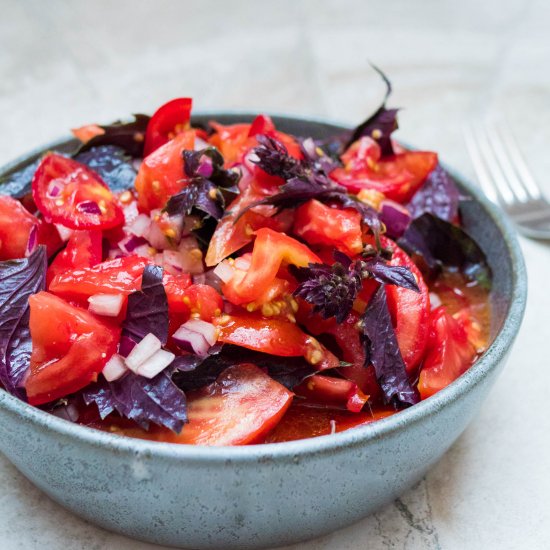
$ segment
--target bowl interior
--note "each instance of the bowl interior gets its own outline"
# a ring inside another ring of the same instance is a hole
[[[307,440],[242,448],[225,448],[223,453],[216,453],[213,449],[136,440],[96,431],[65,421],[26,404],[0,390],[0,406],[5,406],[49,428],[70,433],[75,437],[100,444],[105,443],[119,448],[146,449],[204,459],[220,460],[229,455],[246,459],[253,459],[265,452],[261,449],[269,448],[268,454],[290,454],[298,450],[311,452],[328,451],[336,446],[381,436],[429,414],[467,391],[496,366],[508,351],[518,331],[525,307],[527,282],[523,260],[513,229],[500,210],[491,204],[474,185],[470,184],[455,171],[445,166],[457,183],[465,199],[460,203],[464,228],[474,237],[485,253],[493,273],[493,285],[490,299],[492,311],[491,327],[492,343],[489,349],[473,367],[448,387],[429,399],[395,415],[364,427],[333,435]],[[335,123],[274,115],[273,119],[278,129],[297,136],[322,138],[347,129]],[[52,150],[68,153],[74,151],[78,142],[72,138],[65,138],[30,153],[0,168],[0,177],[23,168],[41,156],[45,151]],[[248,113],[212,113],[199,114],[193,117],[193,123],[206,124],[210,119],[226,124],[253,120],[255,115]]]

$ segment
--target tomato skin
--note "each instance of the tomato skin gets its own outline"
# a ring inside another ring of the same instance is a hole
[[[66,248],[57,255],[49,267],[47,273],[47,287],[55,277],[55,276],[68,270],[82,268],[91,267],[101,262],[102,258],[102,232],[97,230],[89,231],[75,231],[69,239]]]
[[[282,263],[290,264],[300,267],[305,267],[310,263],[319,263],[321,259],[305,245],[283,233],[277,232],[267,228],[262,228],[257,231],[252,254],[250,267],[243,277],[234,277],[222,286],[222,290],[226,298],[236,305],[252,302],[261,296],[275,279]]]
[[[70,229],[106,229],[118,226],[124,222],[123,212],[115,197],[100,176],[88,167],[69,158],[53,153],[49,153],[43,158],[34,175],[32,182],[32,196],[39,210],[47,221],[61,224]],[[97,212],[87,210],[94,205]],[[51,194],[56,188],[56,196]]]
[[[429,291],[419,270],[410,258],[399,246],[389,239],[383,238],[381,242],[384,247],[390,247],[393,251],[393,255],[389,265],[403,266],[408,267],[415,276],[420,292],[418,292],[393,285],[386,285],[387,302],[391,313],[398,342],[408,373],[412,374],[419,365],[425,352],[428,338],[430,305],[429,298]]]
[[[184,171],[183,150],[194,149],[195,133],[192,129],[178,134],[171,140],[161,146],[143,159],[135,181],[135,185],[138,195],[138,206],[147,213],[156,208],[163,208],[170,196],[178,193],[188,184]]]
[[[119,338],[119,331],[104,324],[88,312],[69,304],[60,298],[46,292],[40,292],[29,298],[30,312],[30,329],[33,346],[30,365],[30,373],[25,384],[29,404],[36,405],[47,403],[79,390],[95,380],[107,361],[116,351]]]
[[[375,409],[371,412],[352,413],[347,411],[303,404],[295,399],[293,403],[272,432],[267,437],[263,442],[268,443],[275,443],[312,438],[333,433],[333,428],[336,433],[369,424],[377,420],[390,416],[397,411],[388,408],[380,409]]]
[[[388,198],[401,203],[408,202],[437,164],[438,158],[436,153],[417,151],[409,151],[382,158],[379,146],[371,138],[365,137],[354,143],[342,157],[345,166],[337,168],[330,173],[331,177],[354,193],[357,193],[363,189],[371,189],[381,192]]]
[[[338,359],[321,345],[316,339],[306,334],[294,323],[285,320],[273,318],[266,319],[256,315],[243,312],[238,314],[230,315],[225,315],[213,321],[219,330],[218,341],[243,347],[254,350],[279,356],[294,357],[302,356],[318,370],[338,367],[339,363]]]
[[[153,115],[148,123],[146,132],[143,157],[145,157],[172,139],[179,133],[189,128],[189,124],[192,105],[192,98],[177,98],[166,103],[159,108]]]
[[[172,313],[184,313],[186,318],[181,320],[182,324],[186,320],[193,314],[198,314],[201,319],[208,322],[220,315],[223,308],[223,300],[220,294],[213,288],[208,285],[198,284],[190,284],[190,278],[186,287],[185,281],[179,280],[172,276],[165,275],[164,285],[167,293],[169,310]]]
[[[451,316],[443,305],[431,312],[430,318],[428,347],[426,357],[420,375],[418,386],[422,399],[429,397],[447,386],[467,370],[473,362],[476,356],[476,351],[468,338],[468,334],[464,323],[464,319],[459,316]]]
[[[359,254],[363,250],[361,220],[361,215],[356,210],[332,208],[316,200],[311,200],[296,209],[293,233],[303,238],[310,245],[328,245],[332,247],[336,247],[343,252],[352,256]]]

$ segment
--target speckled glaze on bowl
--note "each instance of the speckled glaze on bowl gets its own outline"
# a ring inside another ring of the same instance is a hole
[[[462,205],[464,226],[476,239],[486,253],[495,277],[492,298],[494,341],[483,357],[466,373],[441,392],[411,408],[367,426],[329,436],[280,444],[211,448],[142,441],[109,434],[76,425],[33,408],[0,390],[0,449],[22,473],[58,503],[87,520],[112,531],[159,544],[198,549],[254,549],[293,543],[319,536],[355,522],[396,498],[425,474],[459,436],[476,413],[505,362],[519,328],[524,311],[527,285],[524,263],[511,225],[475,188],[453,173],[463,192],[473,198]],[[275,116],[277,127],[296,135],[323,137],[342,128],[329,123]],[[0,175],[24,166],[48,149],[71,151],[75,144],[73,140],[62,140],[0,169]],[[251,119],[251,115],[208,113],[194,118],[196,122],[214,119],[226,124]]]

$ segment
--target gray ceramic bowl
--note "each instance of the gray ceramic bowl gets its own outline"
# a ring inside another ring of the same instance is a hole
[[[494,273],[492,346],[472,368],[443,391],[404,412],[361,428],[308,440],[256,446],[212,448],[151,442],[122,437],[79,426],[33,408],[0,390],[0,449],[17,468],[54,500],[85,519],[112,531],[159,544],[205,549],[250,549],[289,544],[319,536],[351,524],[393,500],[418,480],[438,461],[476,414],[506,360],[521,323],[526,299],[526,272],[513,229],[503,217],[472,185],[455,176],[463,192],[474,198],[463,207],[464,225],[484,249]],[[341,128],[331,124],[285,117],[273,117],[278,127],[293,134],[321,137]],[[227,123],[250,119],[250,115],[223,115],[212,113],[196,120],[216,119]],[[0,170],[0,175],[29,163],[39,155],[40,150]],[[46,149],[70,150],[75,143],[65,139]]]

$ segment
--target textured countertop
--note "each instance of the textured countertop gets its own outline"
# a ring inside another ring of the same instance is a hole
[[[195,109],[249,109],[328,117],[358,123],[375,106],[383,88],[366,63],[368,58],[383,68],[393,80],[395,92],[390,105],[403,107],[399,137],[417,146],[438,151],[442,159],[469,176],[474,176],[460,133],[464,120],[490,112],[505,113],[537,178],[550,196],[550,33],[550,3],[546,0],[380,1],[355,1],[203,2],[118,0],[72,1],[0,0],[0,164],[67,132],[68,128],[91,122],[107,122],[132,112],[149,112],[169,98],[185,95],[195,97]],[[528,266],[530,292],[525,320],[508,365],[477,418],[429,475],[394,504],[354,526],[292,549],[486,549],[549,548],[550,533],[550,373],[547,349],[550,332],[548,277],[550,270],[550,245],[522,239],[521,244]],[[141,550],[158,548],[109,533],[73,516],[41,493],[0,456],[0,545],[1,549]]]

